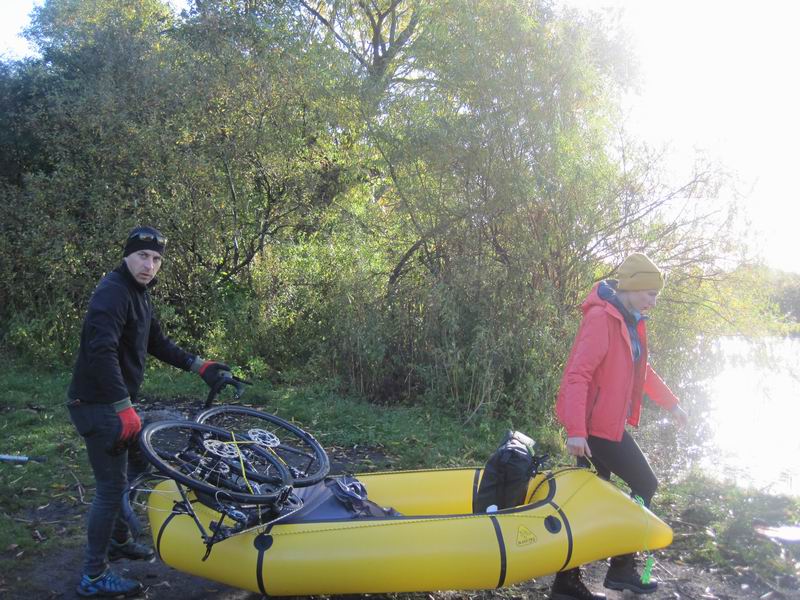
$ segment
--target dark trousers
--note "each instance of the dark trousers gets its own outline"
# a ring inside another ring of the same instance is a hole
[[[80,403],[71,403],[69,407],[70,418],[84,440],[89,460],[96,481],[96,491],[89,511],[87,529],[87,548],[83,570],[84,574],[94,576],[103,572],[107,565],[106,557],[111,537],[121,542],[129,538],[129,529],[125,520],[120,517],[122,498],[128,483],[129,473],[132,478],[144,469],[145,463],[137,446],[130,451],[113,449],[121,430],[121,423],[113,407],[109,405]]]
[[[592,454],[592,458],[578,457],[577,464],[581,467],[589,467],[591,461],[600,477],[609,480],[612,473],[618,476],[629,486],[632,496],[640,496],[648,508],[658,485],[658,481],[641,449],[629,433],[625,431],[621,440],[616,442],[592,436],[587,437],[587,441]],[[554,586],[569,585],[569,578],[580,577],[578,567],[557,573]],[[611,558],[611,565],[633,564],[635,554],[628,554]]]
[[[609,480],[612,473],[621,478],[629,487],[633,496],[640,496],[644,502],[645,506],[649,506],[657,488],[658,481],[649,463],[636,442],[626,430],[621,440],[617,442],[592,436],[588,437],[587,441],[592,454],[591,462],[595,467],[600,477]],[[589,466],[589,461],[581,456],[578,460],[578,466]]]

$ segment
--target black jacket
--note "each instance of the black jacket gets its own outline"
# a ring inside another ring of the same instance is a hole
[[[123,261],[121,265],[102,279],[92,295],[82,329],[80,346],[68,392],[69,399],[79,399],[83,402],[110,404],[128,398],[135,402],[144,374],[146,357],[148,353],[164,362],[189,371],[195,356],[184,351],[163,334],[159,322],[153,314],[151,299],[147,289],[136,281]]]

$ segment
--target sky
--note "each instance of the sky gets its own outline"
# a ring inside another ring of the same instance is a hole
[[[800,3],[765,0],[759,3],[710,0],[673,0],[665,3],[636,0],[560,0],[582,10],[599,10],[603,7],[622,11],[622,23],[630,35],[633,52],[638,58],[642,79],[640,93],[626,98],[629,131],[655,147],[669,147],[672,168],[687,172],[699,152],[718,162],[735,175],[736,185],[722,191],[723,195],[743,194],[739,201],[754,230],[745,241],[757,248],[766,264],[779,269],[800,273],[800,252],[795,245],[800,224],[800,187],[793,176],[799,168],[797,146],[800,141],[800,83],[797,64],[800,56],[800,36],[796,34]]]
[[[770,267],[800,273],[800,253],[794,245],[800,226],[800,186],[794,178],[800,140],[800,83],[797,66],[800,55],[800,37],[794,32],[800,15],[800,3],[766,0],[758,3],[715,0],[673,0],[667,3],[636,0],[556,0],[558,4],[586,11],[616,11],[629,37],[640,68],[641,82],[637,93],[625,97],[626,130],[655,148],[667,147],[669,168],[678,178],[689,173],[698,153],[718,162],[735,175],[736,185],[721,192],[732,198],[736,196],[753,229],[745,242],[752,245]],[[32,51],[17,34],[27,23],[31,8],[43,0],[0,0],[0,57],[19,58]]]

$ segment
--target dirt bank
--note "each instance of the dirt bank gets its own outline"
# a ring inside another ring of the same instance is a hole
[[[712,572],[700,566],[680,564],[662,555],[654,572],[660,583],[659,590],[646,598],[653,600],[674,600],[679,599],[726,600],[800,598],[797,592],[780,593],[754,578],[748,571],[727,574],[720,571]],[[82,547],[69,547],[37,558],[36,563],[18,571],[0,575],[0,597],[10,600],[28,600],[73,598],[82,554]],[[158,561],[147,563],[120,561],[115,566],[123,575],[139,579],[147,588],[140,597],[155,600],[258,600],[261,595],[235,589],[200,578],[179,572]],[[467,592],[441,592],[421,594],[385,596],[381,595],[363,596],[374,598],[411,598],[420,600],[487,599],[546,598],[553,577],[544,577],[507,590]],[[587,567],[586,578],[592,590],[601,591],[605,567],[597,562]],[[636,596],[606,590],[609,600],[630,599]]]

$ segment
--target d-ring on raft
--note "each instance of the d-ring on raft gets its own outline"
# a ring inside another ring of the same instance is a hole
[[[374,503],[395,508],[403,515],[373,518],[315,519],[313,507],[307,506],[285,521],[234,536],[216,544],[205,562],[206,548],[191,517],[174,508],[183,500],[172,480],[163,481],[149,497],[148,512],[155,545],[162,561],[181,571],[269,596],[403,592],[495,588],[511,585],[610,556],[668,546],[672,540],[672,529],[647,509],[589,470],[572,468],[540,473],[530,480],[525,504],[487,514],[472,514],[472,505],[483,469],[458,468],[454,469],[389,472],[358,475]],[[193,508],[204,527],[220,519],[220,514],[197,502]]]

